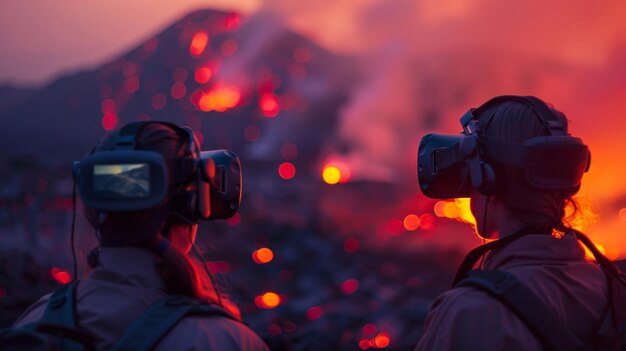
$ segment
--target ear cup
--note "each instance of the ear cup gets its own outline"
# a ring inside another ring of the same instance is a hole
[[[190,221],[194,222],[198,221],[198,211],[197,206],[198,200],[198,196],[196,191],[186,191],[184,192],[178,193],[172,196],[170,202],[170,210],[175,213],[181,216]]]
[[[480,165],[482,176],[482,185],[478,188],[479,192],[485,195],[490,196],[496,194],[497,190],[496,177],[494,169],[491,165],[485,162],[481,162],[481,167]]]

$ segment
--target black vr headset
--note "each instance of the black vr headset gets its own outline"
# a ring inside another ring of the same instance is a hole
[[[531,96],[500,96],[492,99],[476,109],[472,108],[459,119],[464,130],[462,135],[427,134],[420,142],[418,152],[418,177],[421,190],[425,196],[435,199],[444,199],[469,197],[471,186],[487,196],[497,193],[496,176],[493,166],[488,162],[495,162],[502,165],[523,170],[526,181],[532,188],[559,191],[571,191],[575,192],[579,189],[583,173],[588,171],[590,164],[590,151],[581,139],[570,136],[566,131],[565,120],[538,98]],[[533,137],[522,143],[511,142],[482,135],[478,127],[479,114],[491,106],[508,101],[516,101],[527,105],[543,122],[548,135]]]
[[[193,223],[205,220],[228,219],[236,213],[240,205],[242,193],[242,177],[240,161],[234,153],[228,150],[200,151],[191,129],[166,122],[151,121],[131,123],[123,127],[117,135],[111,150],[93,153],[81,161],[74,162],[73,173],[80,196],[86,206],[105,212],[121,212],[143,210],[158,206],[168,199],[170,211]],[[187,148],[184,156],[167,159],[160,153],[152,151],[136,150],[136,137],[145,126],[152,123],[165,124],[187,139]],[[196,183],[192,190],[175,190]]]

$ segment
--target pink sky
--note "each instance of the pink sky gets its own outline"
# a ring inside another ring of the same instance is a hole
[[[0,5],[0,83],[7,82],[22,84],[37,84],[44,83],[65,72],[95,66],[125,51],[190,11],[200,8],[231,9],[248,12],[259,6],[259,0],[188,0],[166,1],[138,0],[129,1],[121,0],[92,1],[76,0],[35,0],[31,1],[11,0],[1,0]]]

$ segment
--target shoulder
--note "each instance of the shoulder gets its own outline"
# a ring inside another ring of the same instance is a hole
[[[424,332],[417,349],[427,350],[431,349],[446,350],[471,348],[485,350],[497,350],[505,348],[513,350],[517,347],[521,350],[541,349],[540,345],[528,329],[504,304],[484,291],[469,287],[462,287],[449,290],[436,298],[425,322]],[[511,347],[505,345],[519,345]]]
[[[20,327],[25,325],[36,321],[42,318],[44,313],[51,294],[47,294],[34,303],[25,310],[16,321],[14,324],[15,327]]]
[[[247,326],[241,322],[233,320],[223,316],[217,315],[215,316],[194,316],[186,317],[179,322],[176,326],[163,340],[158,346],[156,350],[169,350],[173,349],[182,350],[194,350],[217,349],[226,351],[235,350],[255,350],[264,351],[268,349],[262,339]]]

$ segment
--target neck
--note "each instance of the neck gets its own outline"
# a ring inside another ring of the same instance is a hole
[[[501,239],[515,233],[526,226],[514,217],[510,212],[500,197],[494,196],[489,203],[488,215],[486,221],[487,233],[484,233],[486,239]]]

